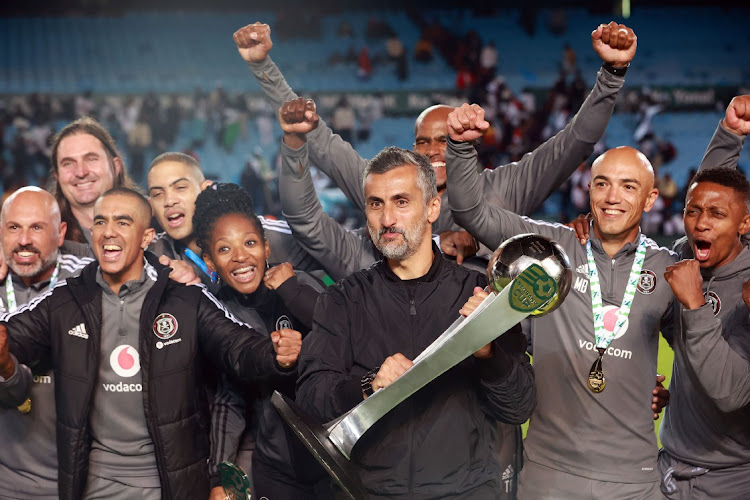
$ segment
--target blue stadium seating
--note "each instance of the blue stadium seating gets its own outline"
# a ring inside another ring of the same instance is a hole
[[[0,18],[0,93],[54,92],[76,93],[86,89],[106,93],[189,92],[197,87],[212,88],[219,82],[230,91],[255,89],[231,39],[232,32],[247,22],[262,20],[274,25],[275,14],[261,10],[226,13],[129,13],[120,17]],[[750,78],[750,51],[746,50],[750,37],[741,20],[748,15],[747,9],[691,8],[641,8],[626,23],[637,29],[640,45],[637,58],[627,77],[630,84],[740,84]],[[391,64],[376,65],[371,80],[359,81],[354,63],[328,67],[325,62],[332,52],[369,46],[371,54],[384,51],[384,43],[364,39],[366,21],[373,15],[384,17],[399,34],[410,56],[420,33],[404,12],[365,11],[326,16],[322,22],[322,36],[318,39],[289,39],[276,43],[272,53],[294,87],[309,91],[342,90],[451,89],[456,75],[440,57],[428,64],[416,63],[410,58],[412,77],[400,83]],[[519,10],[500,10],[497,16],[475,16],[465,9],[429,11],[426,19],[450,20],[451,30],[459,36],[474,28],[485,41],[494,40],[500,52],[500,70],[515,91],[525,86],[550,86],[557,77],[563,42],[568,42],[576,50],[584,76],[592,73],[600,63],[590,48],[589,32],[599,23],[610,21],[610,16],[595,16],[582,9],[567,10],[568,29],[563,36],[551,35],[544,25],[550,11],[541,11],[535,37],[530,37],[519,27]],[[342,20],[353,26],[355,37],[343,40],[336,35]]]

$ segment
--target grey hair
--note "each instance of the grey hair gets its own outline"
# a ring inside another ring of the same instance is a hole
[[[427,157],[419,153],[412,151],[392,146],[386,148],[381,151],[372,159],[369,162],[363,173],[363,191],[367,177],[371,174],[384,174],[396,168],[407,165],[412,165],[416,167],[417,171],[417,183],[422,193],[425,206],[429,200],[437,196],[437,185],[436,176],[433,168]]]

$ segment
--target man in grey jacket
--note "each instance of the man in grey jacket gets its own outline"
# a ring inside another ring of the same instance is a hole
[[[576,116],[562,131],[534,151],[526,155],[516,164],[499,167],[482,175],[483,194],[491,203],[509,208],[520,214],[531,214],[593,151],[594,146],[601,137],[612,113],[617,95],[624,82],[625,70],[636,53],[636,36],[625,25],[611,24],[598,27],[592,34],[592,46],[603,62],[595,86]],[[421,113],[415,123],[414,150],[428,156],[437,176],[442,205],[441,213],[432,230],[441,235],[441,249],[450,254],[469,254],[476,249],[474,242],[453,220],[446,191],[445,147],[446,135],[445,120],[451,108],[444,106],[434,106]],[[317,127],[308,131],[306,147],[311,161],[332,179],[357,208],[364,211],[364,200],[361,189],[362,175],[367,162],[321,120]],[[256,23],[242,28],[233,35],[240,54],[247,63],[270,102],[277,110],[286,101],[298,98],[268,54],[273,46],[268,25]],[[296,204],[284,206],[284,212],[294,233],[309,253],[322,263],[326,253],[338,248],[343,240],[335,229],[331,230],[317,220],[312,223],[296,224],[294,214],[305,214],[309,207],[300,203],[310,198],[289,196],[288,200],[299,200]],[[358,268],[354,259],[343,263],[352,272]],[[297,169],[301,177],[304,171]]]
[[[663,448],[659,456],[659,469],[662,476],[662,491],[668,499],[711,498],[744,498],[750,490],[750,430],[747,424],[750,414],[750,324],[747,319],[750,300],[750,252],[740,238],[750,230],[750,215],[746,206],[750,200],[750,184],[742,173],[734,168],[720,167],[702,170],[695,176],[686,196],[684,218],[688,247],[696,258],[681,261],[667,268],[665,276],[679,304],[675,313],[675,329],[672,344],[675,354],[670,392],[671,398],[660,432]]]
[[[75,274],[94,259],[69,254],[59,251],[66,234],[66,224],[62,222],[58,204],[52,195],[38,187],[26,187],[15,192],[6,200],[0,213],[0,233],[2,237],[2,257],[9,264],[10,272],[0,283],[0,304],[2,312],[13,312]],[[27,499],[33,493],[34,499],[57,499],[57,456],[55,427],[54,374],[49,365],[42,363],[31,368],[23,366],[33,377],[29,396],[5,391],[0,392],[0,459],[0,499]]]
[[[446,156],[453,212],[455,220],[486,245],[497,246],[506,238],[519,233],[537,232],[558,241],[568,253],[574,274],[572,290],[558,310],[546,316],[530,321],[538,397],[526,440],[524,466],[520,478],[519,498],[656,498],[660,496],[656,459],[657,451],[650,404],[656,368],[659,331],[670,332],[673,296],[667,282],[661,278],[667,266],[675,262],[677,256],[639,233],[641,214],[651,209],[657,197],[652,167],[643,154],[631,148],[616,148],[605,153],[593,163],[591,186],[592,236],[588,246],[581,246],[573,230],[563,225],[528,220],[483,200],[473,141],[488,127],[480,107],[464,105],[453,112],[448,120],[449,140]]]

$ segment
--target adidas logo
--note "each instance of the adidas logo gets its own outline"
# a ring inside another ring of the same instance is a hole
[[[588,278],[589,276],[588,264],[582,264],[576,268],[576,272],[582,274]]]
[[[514,476],[514,469],[512,465],[508,465],[508,466],[502,474],[502,480],[504,481],[512,479]]]
[[[89,336],[86,332],[85,325],[82,323],[69,330],[68,333],[69,335],[76,336],[84,339],[88,339],[90,337]]]

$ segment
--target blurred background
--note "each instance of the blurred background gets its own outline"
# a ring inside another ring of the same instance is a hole
[[[644,222],[644,232],[670,240],[682,231],[680,210],[685,188],[732,96],[750,92],[750,31],[746,28],[750,12],[747,2],[583,1],[465,2],[418,2],[385,0],[366,2],[271,0],[212,0],[210,10],[204,0],[66,0],[58,1],[1,2],[0,21],[0,189],[8,190],[27,184],[45,185],[49,169],[49,137],[78,116],[91,115],[101,121],[115,138],[132,176],[145,186],[145,171],[153,157],[165,151],[186,151],[200,160],[208,178],[244,184],[254,197],[259,213],[280,215],[276,184],[280,134],[279,124],[231,39],[234,30],[258,20],[272,26],[272,57],[298,94],[316,99],[321,116],[367,159],[389,144],[412,148],[414,118],[429,104],[475,102],[485,107],[493,127],[481,146],[481,160],[487,169],[516,160],[561,129],[573,116],[593,84],[600,61],[591,48],[590,32],[599,24],[615,20],[635,29],[639,46],[605,136],[596,153],[621,144],[642,149],[657,169],[662,199]],[[547,201],[536,217],[564,221],[588,210],[588,164],[583,164],[570,181]],[[362,219],[322,174],[314,176],[324,208],[345,225],[358,227]],[[746,146],[740,165],[749,164]]]

